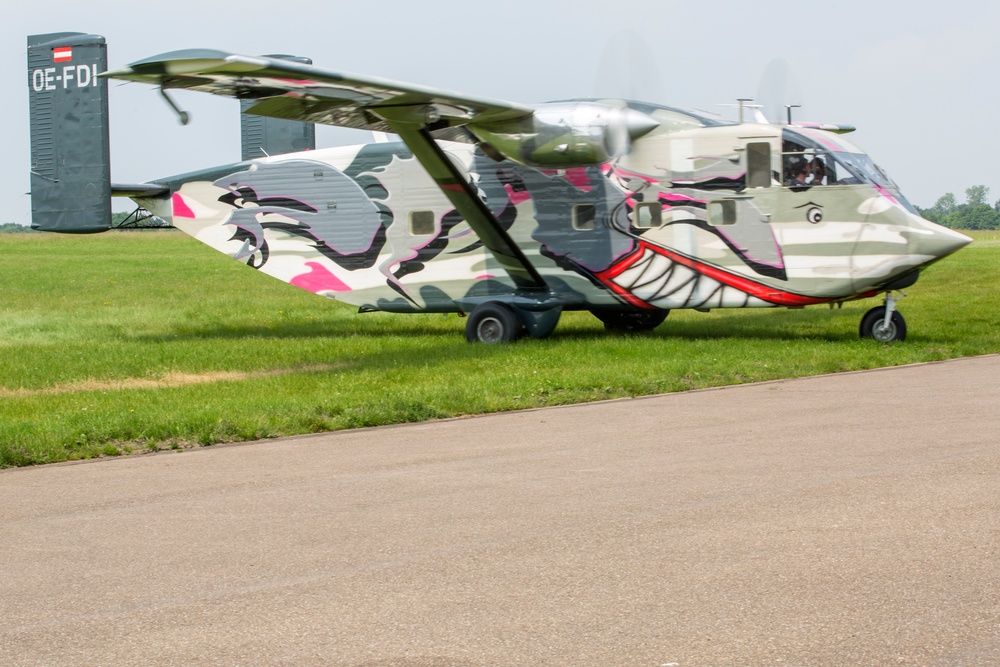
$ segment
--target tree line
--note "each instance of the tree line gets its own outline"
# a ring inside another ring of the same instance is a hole
[[[158,218],[151,218],[144,221],[141,227],[131,227],[126,224],[130,218],[131,214],[124,212],[116,212],[112,214],[112,228],[117,230],[126,231],[144,231],[150,229],[173,229],[167,223]],[[18,223],[9,222],[0,224],[0,234],[33,232],[37,232],[29,226],[23,225]],[[119,226],[125,224],[126,226],[121,227]]]
[[[4,234],[28,232],[34,232],[30,227],[11,222],[9,223],[0,224],[0,234]]]
[[[953,193],[948,193],[940,197],[933,206],[927,209],[916,208],[920,214],[926,219],[946,227],[957,229],[982,230],[993,230],[1000,229],[1000,199],[992,205],[988,202],[989,194],[989,188],[984,185],[975,185],[965,190],[966,199],[965,203],[959,204]]]

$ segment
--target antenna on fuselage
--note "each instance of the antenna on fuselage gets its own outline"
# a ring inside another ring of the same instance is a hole
[[[737,98],[738,103],[739,107],[739,123],[743,125],[744,119],[744,109],[745,103],[752,102],[754,98]]]
[[[787,124],[792,126],[792,108],[801,108],[801,104],[787,104],[783,106],[785,106],[787,115]]]

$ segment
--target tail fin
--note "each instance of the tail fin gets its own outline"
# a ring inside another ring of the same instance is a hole
[[[31,142],[31,187],[32,229],[68,233],[92,233],[112,229],[112,195],[132,196],[156,189],[156,197],[166,192],[162,187],[139,185],[111,186],[107,80],[96,75],[107,70],[107,49],[104,37],[90,34],[67,32],[28,36],[27,40]],[[315,149],[315,128],[313,124],[241,113],[242,160]],[[310,65],[311,59],[292,56],[273,56]],[[242,101],[242,110],[254,103]]]
[[[39,230],[75,233],[105,232],[111,225],[110,151],[109,146],[107,81],[96,76],[107,69],[106,43],[104,37],[80,33],[52,33],[27,37],[31,137],[31,189],[32,227]]]
[[[260,100],[241,100],[241,129],[242,161],[263,157],[315,149],[316,141],[315,124],[298,121],[242,113]],[[310,58],[279,54],[275,54],[268,57],[308,64],[313,64]]]

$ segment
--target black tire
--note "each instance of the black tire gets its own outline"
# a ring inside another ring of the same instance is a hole
[[[468,316],[466,326],[466,339],[470,342],[479,342],[487,344],[507,343],[515,341],[522,335],[523,325],[514,311],[507,305],[497,302],[489,302],[478,305]]]
[[[868,311],[862,318],[859,329],[860,338],[872,338],[883,343],[905,340],[907,331],[905,320],[898,311],[893,311],[888,328],[882,329],[885,316],[885,306],[878,306]]]
[[[642,310],[638,309],[628,310],[609,310],[594,310],[590,312],[603,323],[607,331],[618,333],[634,333],[650,331],[662,324],[670,310]]]

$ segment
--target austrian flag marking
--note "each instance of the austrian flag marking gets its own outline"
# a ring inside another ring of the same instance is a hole
[[[57,47],[53,49],[53,59],[55,63],[66,62],[70,62],[72,59],[72,51],[71,47]]]

